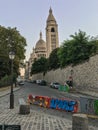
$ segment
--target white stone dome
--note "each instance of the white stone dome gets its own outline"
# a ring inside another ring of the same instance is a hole
[[[46,44],[44,40],[42,38],[42,33],[40,31],[40,38],[36,44],[35,49],[46,49]]]

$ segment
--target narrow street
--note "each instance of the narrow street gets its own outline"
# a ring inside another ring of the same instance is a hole
[[[48,86],[41,86],[39,85],[26,82],[25,83],[23,86],[20,86],[20,89],[16,91],[14,91],[14,103],[15,107],[17,106],[18,108],[19,104],[18,102],[19,98],[24,98],[27,102],[27,98],[29,94],[36,95],[46,96],[60,98],[65,98],[78,99],[78,101],[81,95],[79,94],[75,95],[77,94],[67,94],[63,92],[59,92],[57,89],[53,89]],[[31,112],[33,109],[33,111],[49,115],[64,119],[68,119],[70,123],[72,120],[72,113],[70,112],[61,111],[53,109],[44,108],[39,106],[33,105],[29,106],[31,107]],[[9,95],[10,94],[6,95],[0,98],[0,111],[1,113],[4,109],[8,109],[9,107]],[[94,126],[95,128],[95,125],[98,129],[98,119],[89,119],[89,124],[90,126]]]

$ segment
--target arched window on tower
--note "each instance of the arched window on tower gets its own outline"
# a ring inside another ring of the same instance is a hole
[[[55,32],[55,29],[53,28],[51,28],[51,32]]]

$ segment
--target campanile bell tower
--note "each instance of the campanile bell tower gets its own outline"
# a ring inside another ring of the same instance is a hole
[[[47,58],[48,58],[51,52],[58,47],[59,47],[59,43],[58,32],[58,26],[56,21],[53,15],[52,10],[51,8],[50,8],[48,17],[46,23],[46,44],[47,54]]]

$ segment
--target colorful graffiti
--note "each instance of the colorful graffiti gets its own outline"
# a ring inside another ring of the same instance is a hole
[[[42,107],[45,107],[58,110],[63,110],[69,112],[78,112],[78,102],[74,100],[66,99],[65,98],[63,99],[50,98],[46,96],[34,96],[30,94],[28,97],[28,102],[32,104],[38,105]]]
[[[76,105],[76,101],[60,100],[58,99],[51,99],[50,104],[50,108],[52,108],[60,110],[61,109],[67,111],[74,112],[74,106]]]

